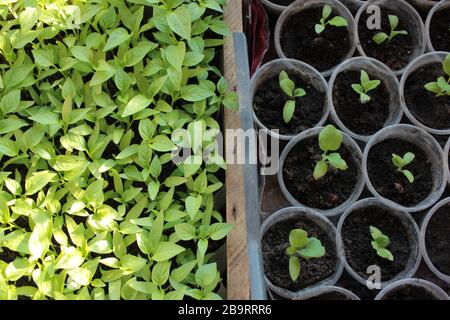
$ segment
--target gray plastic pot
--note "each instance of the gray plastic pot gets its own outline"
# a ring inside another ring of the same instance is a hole
[[[427,46],[429,51],[436,51],[431,39],[430,34],[430,28],[432,20],[433,20],[434,14],[442,10],[449,10],[450,8],[450,1],[444,1],[446,0],[438,2],[435,6],[434,4],[433,8],[430,11],[427,17],[425,24],[426,38]]]
[[[345,296],[347,300],[361,300],[357,295],[350,291],[344,288],[335,286],[324,286],[304,293],[297,296],[295,300],[306,300],[310,299],[314,300],[314,298],[324,294],[334,293],[338,293]]]
[[[348,24],[347,30],[348,30],[350,40],[352,45],[349,51],[341,61],[342,62],[352,57],[356,49],[356,45],[354,31],[354,20],[353,16],[346,6],[336,0],[297,0],[290,5],[283,11],[278,20],[275,29],[274,38],[275,46],[277,53],[280,58],[290,58],[285,55],[281,43],[281,33],[283,33],[283,27],[290,17],[295,14],[306,9],[319,7],[320,9],[326,4],[330,5],[335,12],[340,16],[347,20]],[[335,67],[321,72],[324,77],[329,77],[337,65]],[[301,34],[301,29],[297,31]],[[320,52],[316,53],[320,55]]]
[[[303,62],[293,59],[276,59],[260,67],[251,79],[252,97],[253,98],[257,91],[259,86],[271,77],[278,76],[281,71],[290,71],[298,74],[306,80],[309,80],[316,90],[323,93],[326,97],[327,86],[328,88],[327,82],[319,72],[311,66]],[[272,136],[278,139],[285,140],[290,140],[296,135],[292,134],[289,135],[277,133],[267,128],[258,118],[255,112],[253,112],[255,122],[259,128],[264,129]],[[325,97],[324,102],[322,117],[314,127],[318,127],[323,125],[327,119],[329,114],[329,108]]]
[[[288,7],[286,6],[280,5],[268,0],[261,0],[261,1],[269,13],[273,14],[274,15],[279,15]]]
[[[399,82],[394,73],[385,65],[381,62],[375,59],[367,57],[354,57],[339,65],[333,73],[329,81],[327,94],[329,107],[332,119],[338,125],[340,129],[351,137],[361,141],[366,142],[373,136],[369,135],[361,135],[350,130],[341,120],[335,108],[333,101],[333,91],[335,82],[340,73],[348,71],[355,71],[360,72],[362,69],[368,72],[371,78],[381,80],[389,93],[389,114],[383,127],[400,123],[403,114],[403,110],[400,106],[399,89]],[[361,109],[366,106],[361,105]]]
[[[428,213],[425,217],[422,223],[421,231],[420,236],[420,245],[423,257],[425,262],[434,275],[445,282],[450,284],[450,275],[444,273],[440,271],[436,267],[432,262],[428,254],[426,243],[426,234],[429,222],[437,210],[438,211],[441,207],[446,206],[450,204],[450,197],[444,199],[435,205]]]
[[[318,139],[319,134],[323,127],[319,127],[304,131],[291,140],[284,149],[280,158],[278,176],[278,181],[283,194],[290,203],[295,206],[299,206],[314,210],[328,217],[330,217],[338,215],[345,211],[348,207],[358,200],[364,188],[364,179],[361,168],[362,158],[362,153],[357,143],[349,136],[343,132],[343,144],[349,151],[352,155],[355,162],[358,168],[358,176],[356,185],[354,187],[353,192],[345,202],[334,208],[326,210],[308,207],[301,203],[291,195],[285,184],[283,176],[283,168],[287,157],[291,151],[297,144],[303,140],[310,138]]]
[[[445,146],[443,156],[444,165],[446,173],[447,179],[447,181],[450,185],[450,165],[448,160],[449,156],[450,148],[450,137]]]
[[[294,299],[304,293],[323,286],[332,286],[338,281],[344,268],[342,258],[342,254],[340,251],[340,245],[336,241],[336,229],[329,219],[314,211],[306,208],[298,207],[288,207],[280,210],[273,214],[267,219],[264,222],[261,227],[261,242],[265,233],[273,226],[280,222],[297,217],[305,217],[327,232],[330,236],[330,238],[333,243],[336,254],[337,260],[334,272],[331,276],[313,285],[295,292],[276,286],[265,276],[265,280],[270,290],[271,290],[280,296],[287,299]],[[286,272],[290,272],[287,269]]]
[[[368,207],[378,207],[389,210],[390,214],[399,218],[407,231],[410,245],[410,255],[405,269],[393,278],[387,281],[382,281],[380,284],[382,289],[383,288],[401,279],[409,278],[416,272],[419,266],[421,259],[419,240],[419,228],[410,214],[404,211],[395,210],[385,206],[382,202],[375,198],[367,198],[357,202],[347,209],[346,211],[339,220],[337,230],[337,235],[339,239],[338,243],[342,246],[341,251],[343,252],[344,266],[347,271],[356,281],[365,286],[367,279],[358,274],[348,263],[342,237],[342,229],[345,223],[346,219],[356,211]]]
[[[439,300],[450,300],[449,296],[445,292],[445,291],[436,285],[428,281],[422,279],[414,278],[404,279],[391,284],[380,291],[374,300],[384,300],[385,296],[391,292],[399,288],[406,286],[415,286],[420,287],[425,289],[432,294]]]
[[[409,64],[404,73],[401,79],[399,88],[400,92],[400,99],[403,110],[405,114],[412,123],[421,128],[433,134],[440,135],[450,135],[450,128],[444,129],[438,129],[432,128],[424,124],[417,119],[409,109],[405,97],[405,86],[409,76],[419,69],[427,65],[434,63],[440,63],[442,64],[448,54],[447,52],[431,52],[417,58]],[[422,107],[426,108],[429,106],[424,106]]]
[[[400,124],[387,127],[377,133],[370,139],[365,148],[363,156],[363,173],[366,184],[370,192],[383,203],[389,207],[400,211],[415,212],[421,211],[430,207],[436,203],[444,192],[446,186],[447,180],[445,176],[443,160],[443,154],[442,149],[434,137],[424,130],[415,126],[404,124]],[[429,157],[431,165],[433,185],[432,190],[426,198],[418,204],[413,206],[403,206],[379,194],[373,186],[370,180],[367,168],[367,164],[368,156],[372,147],[381,142],[389,139],[399,139],[413,143],[422,149]]]
[[[413,25],[411,28],[413,31],[410,35],[414,44],[414,50],[410,59],[411,61],[425,53],[426,49],[426,41],[425,37],[424,24],[418,12],[408,3],[403,0],[372,0],[366,2],[359,10],[355,17],[355,33],[357,49],[362,56],[367,56],[361,44],[359,37],[359,21],[370,5],[377,5],[383,12],[383,9],[388,9],[393,11],[400,12],[404,15],[403,20]],[[405,70],[405,68],[398,70],[392,70],[396,76],[400,76]]]

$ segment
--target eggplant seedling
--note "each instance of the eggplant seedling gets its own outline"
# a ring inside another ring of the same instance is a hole
[[[398,35],[408,35],[408,32],[405,30],[395,30],[397,27],[399,23],[399,18],[395,15],[389,15],[388,17],[390,25],[390,34],[388,35],[387,33],[383,32],[378,33],[373,37],[373,41],[374,41],[379,45],[385,42],[386,41],[390,42],[395,37]]]
[[[289,257],[289,272],[292,280],[295,282],[298,278],[300,274],[301,267],[300,266],[300,257],[307,260],[314,258],[322,258],[325,254],[325,249],[322,244],[320,240],[314,237],[308,238],[308,235],[306,231],[301,229],[295,229],[290,232],[289,236],[289,240],[290,246],[286,249],[286,253]]]
[[[316,165],[313,174],[314,179],[317,180],[325,176],[328,170],[329,166],[333,167],[340,170],[347,170],[348,167],[346,162],[339,153],[332,151],[336,151],[340,149],[343,139],[342,132],[334,127],[333,125],[329,125],[322,129],[319,135],[319,148],[323,151],[322,158]]]
[[[405,166],[409,164],[414,160],[415,156],[412,152],[408,152],[402,157],[400,157],[400,156],[396,154],[392,154],[392,162],[397,169],[397,171],[403,173],[410,183],[414,183],[414,176],[411,172],[411,171],[403,169]]]
[[[328,5],[324,5],[322,12],[322,16],[319,23],[315,25],[315,31],[317,34],[321,34],[326,28],[327,25],[331,25],[337,27],[344,27],[348,26],[348,22],[344,18],[340,16],[336,16],[330,19],[328,19],[330,16],[332,12],[332,7]]]
[[[387,245],[388,247],[390,243],[389,237],[385,235],[378,229],[376,227],[370,226],[369,228],[373,241],[371,242],[372,246],[376,251],[377,255],[381,257],[390,261],[394,261],[394,257],[393,254],[387,249]]]
[[[365,104],[369,102],[371,98],[368,94],[368,92],[373,90],[377,88],[381,83],[381,81],[379,80],[370,80],[369,76],[366,71],[362,70],[361,71],[360,80],[360,84],[352,84],[352,89],[357,93],[360,95],[360,100],[361,104]]]
[[[445,59],[443,63],[443,69],[444,73],[448,76],[448,80],[443,76],[439,77],[436,82],[431,82],[425,85],[425,88],[429,91],[434,93],[438,96],[446,96],[444,95],[450,96],[450,54],[448,54]]]
[[[286,71],[281,71],[279,75],[279,84],[284,93],[289,97],[285,104],[283,108],[283,119],[285,123],[289,123],[293,117],[295,111],[296,105],[295,97],[302,97],[306,95],[306,91],[304,89],[295,87],[295,83],[290,79]]]

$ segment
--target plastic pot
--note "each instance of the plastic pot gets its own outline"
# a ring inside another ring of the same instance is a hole
[[[344,288],[335,286],[324,286],[304,293],[297,296],[295,300],[306,300],[311,299],[313,300],[314,298],[324,294],[335,293],[337,293],[343,295],[348,299],[346,300],[361,300],[357,295],[350,291]]]
[[[306,80],[310,81],[317,91],[323,92],[326,97],[327,86],[327,82],[319,72],[311,66],[298,60],[290,59],[277,59],[265,64],[257,70],[251,80],[252,92],[252,98],[256,94],[258,87],[268,79],[278,75],[282,71],[289,71],[301,75]],[[259,128],[267,130],[270,135],[281,140],[291,140],[295,135],[293,134],[289,135],[277,133],[267,128],[258,118],[255,112],[253,112],[255,122]],[[313,127],[318,127],[323,125],[327,119],[329,114],[329,108],[325,97],[324,102],[322,119]]]
[[[412,113],[409,109],[406,102],[405,95],[405,86],[409,76],[419,69],[427,65],[435,63],[440,63],[442,64],[448,54],[449,53],[443,52],[431,52],[419,57],[410,63],[406,69],[401,79],[400,84],[400,98],[401,104],[405,114],[412,123],[421,128],[433,134],[440,135],[450,135],[450,128],[446,129],[438,129],[432,128],[420,122]]]
[[[421,260],[419,240],[419,229],[415,221],[409,213],[407,212],[389,208],[376,198],[367,198],[357,202],[347,209],[346,211],[339,220],[337,228],[337,235],[339,239],[338,243],[342,246],[341,250],[343,253],[344,264],[345,268],[350,275],[352,277],[358,282],[364,286],[366,285],[366,279],[357,273],[350,265],[347,260],[341,232],[347,218],[356,211],[368,207],[377,207],[389,210],[392,215],[398,217],[407,231],[410,245],[410,255],[405,269],[393,278],[387,281],[383,281],[379,284],[383,288],[399,280],[411,277],[417,270]]]
[[[450,185],[450,168],[448,158],[449,158],[450,146],[450,137],[444,148],[444,152],[443,157],[444,165],[446,173],[447,181]]]
[[[425,289],[435,296],[438,300],[450,300],[449,296],[441,288],[434,284],[428,281],[422,279],[414,278],[404,279],[391,284],[387,286],[382,290],[378,294],[375,298],[375,300],[384,300],[385,296],[394,290],[406,286],[415,286],[420,287]]]
[[[340,0],[340,2],[341,2],[349,8],[352,12],[356,13],[362,5],[363,6],[366,2],[367,1],[357,0]]]
[[[443,152],[438,142],[429,133],[422,129],[411,125],[404,124],[400,124],[387,127],[377,133],[370,139],[365,148],[363,156],[363,173],[366,184],[370,192],[384,204],[389,207],[396,210],[411,212],[416,212],[427,209],[437,202],[443,193],[447,182],[445,177],[443,159]],[[428,155],[431,165],[433,185],[432,190],[428,196],[422,201],[416,205],[412,206],[404,206],[382,196],[375,190],[370,180],[367,167],[368,156],[372,147],[381,142],[389,139],[399,139],[413,143],[422,149]]]
[[[356,184],[354,187],[353,192],[345,202],[334,208],[325,210],[314,208],[310,208],[301,203],[291,195],[285,184],[283,176],[283,169],[287,157],[293,148],[300,142],[306,139],[313,138],[317,140],[320,132],[324,127],[318,127],[303,132],[292,139],[284,149],[280,158],[278,176],[278,181],[283,194],[290,203],[295,206],[301,206],[319,212],[325,216],[330,217],[340,214],[346,210],[351,205],[358,200],[364,188],[364,179],[361,168],[362,158],[362,152],[358,145],[350,136],[343,132],[343,144],[349,151],[352,155],[355,162],[358,168],[358,175]]]
[[[389,114],[385,123],[384,127],[391,125],[398,124],[401,120],[403,114],[403,110],[400,106],[399,89],[399,82],[394,73],[385,65],[381,62],[375,59],[367,57],[355,57],[339,65],[333,73],[330,79],[327,92],[329,108],[333,121],[338,125],[340,129],[351,137],[361,141],[366,142],[373,136],[369,135],[361,135],[350,130],[341,120],[338,115],[333,102],[333,91],[335,82],[339,74],[346,71],[357,71],[364,70],[368,72],[372,79],[379,79],[384,83],[389,93]]]
[[[418,12],[408,3],[403,0],[398,0],[394,1],[390,0],[373,0],[371,1],[365,1],[365,4],[359,10],[355,18],[355,28],[354,33],[355,33],[357,49],[362,56],[367,56],[361,44],[359,36],[359,21],[370,5],[374,5],[380,7],[382,13],[384,8],[386,9],[402,13],[401,19],[413,25],[410,29],[414,32],[409,34],[412,40],[414,49],[410,59],[411,61],[425,53],[426,49],[426,42],[424,28],[424,24]],[[406,68],[398,70],[392,70],[396,76],[400,76],[404,72]]]
[[[434,275],[447,283],[450,283],[450,276],[438,270],[429,257],[426,245],[426,234],[429,222],[433,216],[441,207],[446,206],[450,203],[450,197],[444,199],[435,205],[428,213],[425,217],[422,223],[421,231],[420,236],[420,246],[423,257],[425,262]]]
[[[311,8],[321,8],[326,4],[330,5],[334,11],[338,13],[338,15],[346,19],[348,23],[347,29],[351,43],[351,47],[348,53],[343,57],[342,62],[352,57],[356,49],[356,45],[354,31],[354,20],[353,16],[346,6],[336,0],[297,0],[290,5],[283,11],[278,20],[275,28],[274,37],[275,46],[277,53],[280,58],[288,58],[284,52],[281,43],[281,35],[284,31],[283,30],[285,23],[289,20],[291,16],[301,11]],[[332,68],[321,72],[324,77],[329,77],[335,68],[336,66]]]
[[[327,218],[322,216],[321,214],[309,209],[300,207],[288,207],[280,210],[273,214],[267,219],[264,222],[261,227],[261,241],[262,241],[264,234],[273,226],[280,222],[294,218],[304,217],[313,222],[329,234],[335,250],[337,259],[334,273],[329,277],[313,285],[295,292],[276,286],[265,276],[265,280],[270,290],[282,297],[288,299],[294,299],[304,293],[323,286],[332,286],[338,281],[344,268],[342,258],[342,254],[340,251],[340,245],[337,243],[336,230],[335,226]]]
[[[267,0],[261,0],[261,1],[269,13],[278,16],[287,8],[287,6],[281,5],[271,1]]]
[[[429,51],[436,51],[432,42],[430,32],[430,27],[435,13],[440,11],[443,10],[449,10],[450,8],[450,2],[446,1],[440,1],[431,9],[427,17],[425,24],[426,39],[427,45]]]

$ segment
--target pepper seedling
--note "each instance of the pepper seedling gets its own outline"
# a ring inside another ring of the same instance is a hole
[[[357,93],[360,95],[360,100],[361,104],[365,104],[369,102],[371,98],[368,94],[368,92],[373,90],[377,88],[381,83],[381,81],[379,80],[370,80],[369,76],[367,72],[363,70],[361,70],[360,80],[361,84],[352,84],[352,89]]]
[[[320,240],[314,237],[308,238],[308,235],[306,231],[301,229],[295,229],[290,232],[289,236],[289,240],[290,246],[286,249],[286,253],[289,257],[289,272],[292,280],[295,282],[298,278],[300,274],[301,267],[300,266],[300,257],[307,260],[314,258],[322,258],[325,254],[325,249]]]
[[[390,261],[394,261],[394,257],[392,254],[386,247],[389,246],[390,242],[389,237],[385,235],[378,229],[376,227],[370,226],[369,228],[373,241],[371,242],[372,246],[376,251],[377,255],[381,257]]]
[[[289,123],[292,119],[295,111],[296,105],[295,97],[302,97],[306,95],[306,91],[302,88],[296,88],[294,83],[289,77],[286,71],[281,71],[279,75],[279,84],[284,93],[289,97],[284,106],[283,111],[283,119],[285,123]]]
[[[315,25],[315,31],[317,34],[321,34],[326,28],[327,25],[331,25],[337,27],[344,27],[348,26],[348,22],[344,18],[340,16],[336,16],[330,19],[328,19],[330,16],[332,12],[332,8],[328,5],[324,5],[322,12],[322,16],[319,23]]]
[[[329,125],[322,129],[319,135],[319,148],[323,151],[322,158],[316,165],[313,174],[314,179],[318,180],[326,175],[327,172],[330,165],[335,168],[341,170],[346,170],[348,167],[346,162],[339,153],[335,152],[329,154],[329,152],[336,151],[340,149],[343,139],[342,132],[334,127],[333,125]]]
[[[390,33],[389,35],[384,32],[377,33],[373,38],[373,42],[374,41],[379,45],[385,42],[386,41],[390,42],[395,37],[398,35],[408,35],[408,32],[405,30],[401,30],[399,31],[395,30],[397,27],[399,23],[399,18],[395,15],[389,15],[388,17],[390,25]]]
[[[446,96],[444,95],[450,96],[450,54],[448,54],[445,59],[443,63],[443,70],[448,77],[446,80],[444,76],[439,77],[436,82],[431,82],[425,85],[425,88],[429,91],[434,93],[438,96]]]
[[[400,157],[400,156],[396,154],[392,154],[392,163],[397,167],[397,171],[403,173],[410,183],[414,183],[414,175],[408,170],[404,170],[403,168],[414,160],[415,156],[412,152],[408,152],[402,157]]]

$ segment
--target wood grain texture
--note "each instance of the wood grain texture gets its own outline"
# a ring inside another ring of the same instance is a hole
[[[228,165],[226,172],[226,209],[227,221],[234,224],[235,226],[227,238],[227,299],[232,300],[250,299],[249,267],[247,249],[247,234],[245,200],[244,173],[242,165]],[[230,36],[225,39],[223,55],[223,65],[224,75],[228,82],[232,90],[236,90],[236,70],[235,66],[233,38]],[[228,4],[224,11],[224,18],[232,32],[243,32],[242,0],[228,0]],[[224,129],[236,129],[241,127],[239,112],[224,109]],[[238,148],[243,148],[239,144],[231,148],[227,148],[225,155],[227,159],[233,159],[236,155]]]

